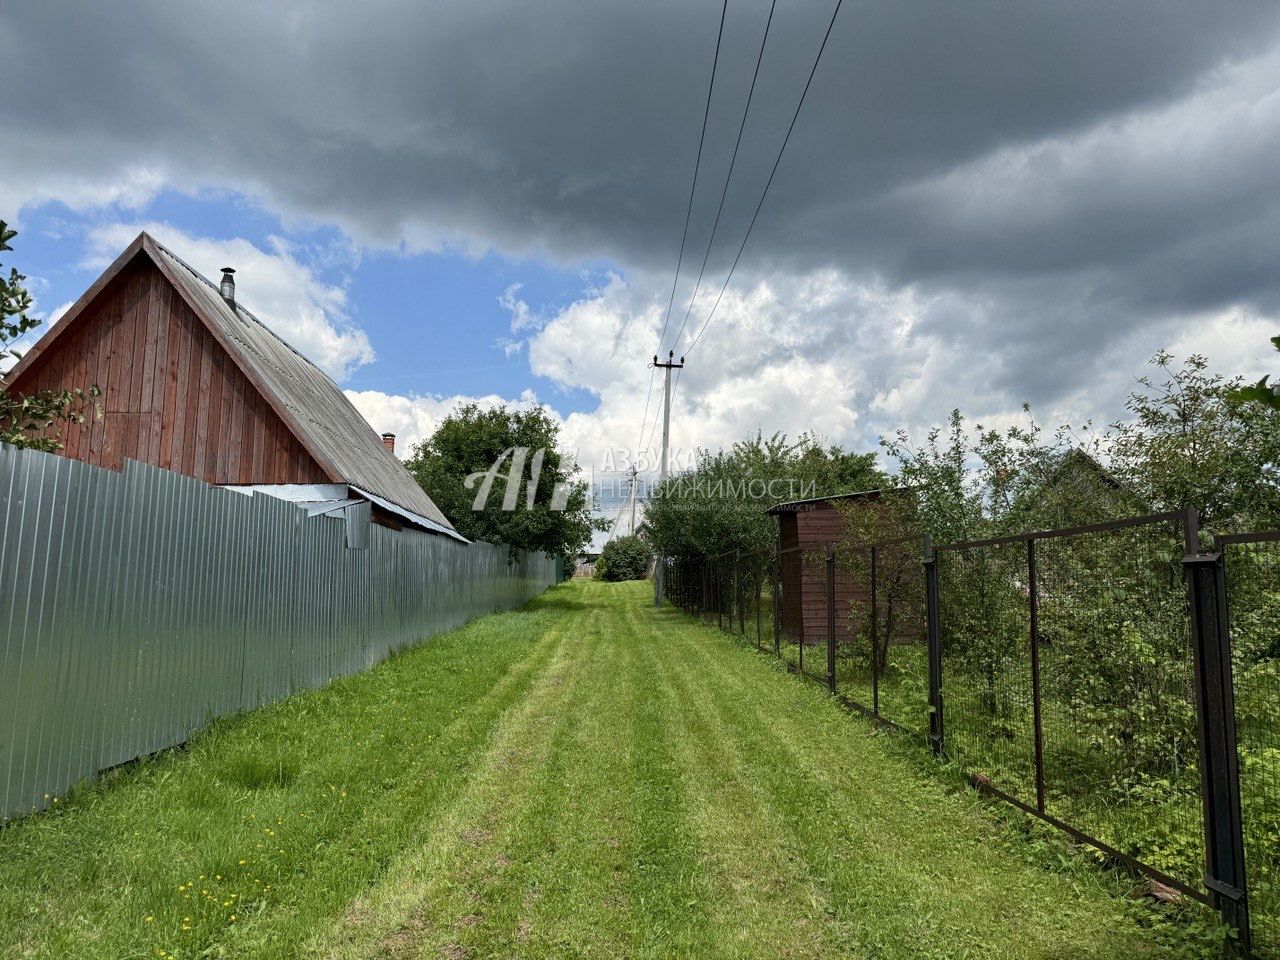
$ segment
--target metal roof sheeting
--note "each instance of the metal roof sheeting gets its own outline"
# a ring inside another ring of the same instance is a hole
[[[265,386],[270,401],[284,408],[286,422],[313,457],[342,481],[385,500],[455,536],[454,527],[333,381],[237,302],[234,309],[223,299],[215,285],[167,248],[144,233],[143,247],[220,339],[229,343],[236,360],[246,366],[252,379]]]

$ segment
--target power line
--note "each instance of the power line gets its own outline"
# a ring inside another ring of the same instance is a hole
[[[713,57],[713,63],[700,134],[694,172],[673,285],[658,345],[660,350],[668,326],[676,292],[686,244],[707,128],[724,28],[727,12],[727,0],[723,0],[715,50]],[[643,442],[656,371],[652,369],[650,379],[635,453],[644,449]]]
[[[742,140],[762,62],[777,1],[772,0],[750,86],[721,196],[694,290],[690,297],[685,316],[675,337],[674,344],[678,345],[681,337],[690,317],[709,259],[725,204],[728,191]]]
[[[688,348],[684,352],[686,356],[690,354],[702,337],[714,317],[726,289],[730,282],[763,206],[797,121],[831,34],[843,0],[837,0],[825,34],[778,154],[746,232],[712,309]]]
[[[710,80],[704,113],[691,188],[673,286],[658,346],[659,351],[665,338],[665,332],[668,326],[677,286],[690,223],[700,165],[714,87],[727,9],[728,0],[723,0],[722,9]]]
[[[656,372],[656,368],[651,368],[651,374],[645,403],[644,412],[638,438],[638,442],[643,442],[644,435]],[[644,449],[644,446],[638,446],[633,455]]]

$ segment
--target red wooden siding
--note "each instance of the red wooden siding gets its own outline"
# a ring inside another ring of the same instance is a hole
[[[779,548],[782,553],[783,626],[787,635],[794,640],[801,636],[809,643],[825,643],[828,631],[825,557],[827,545],[843,538],[846,534],[843,517],[830,502],[821,501],[804,505],[794,512],[779,513]],[[851,605],[869,602],[868,590],[837,567],[835,587],[836,613],[836,641],[842,643],[851,639]]]
[[[141,255],[121,271],[57,339],[8,388],[20,393],[49,388],[100,387],[101,416],[89,415],[86,424],[65,426],[62,432],[65,456],[118,470],[126,459],[141,461],[217,484],[323,483],[331,481],[149,258]]]

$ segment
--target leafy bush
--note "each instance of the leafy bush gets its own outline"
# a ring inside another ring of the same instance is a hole
[[[648,544],[638,536],[624,536],[607,542],[596,565],[595,574],[596,579],[607,581],[617,581],[645,579],[653,554]]]

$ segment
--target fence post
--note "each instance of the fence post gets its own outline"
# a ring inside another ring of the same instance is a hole
[[[931,536],[926,533],[923,537],[923,560],[925,583],[929,710],[929,740],[935,754],[942,754],[944,749],[944,702],[942,688],[942,669],[940,623],[940,603],[938,582],[937,555],[933,548]]]
[[[873,544],[870,549],[870,628],[872,699],[872,716],[878,719],[879,715],[878,619],[877,584],[877,547]]]
[[[754,574],[758,568],[753,566],[751,581],[753,589],[753,600],[752,600],[755,616],[756,625],[755,640],[755,645],[758,651],[762,648],[761,639],[762,633],[761,610],[761,584],[755,579]]]
[[[834,694],[836,690],[836,659],[835,655],[836,631],[835,563],[834,547],[829,544],[827,548],[826,569],[827,627],[827,684],[830,693]]]
[[[1037,563],[1034,537],[1028,537],[1027,544],[1028,592],[1029,610],[1030,660],[1033,712],[1035,780],[1037,808],[1041,814],[1045,812],[1045,792],[1043,758],[1043,739],[1039,652]]]
[[[1199,731],[1206,862],[1205,883],[1224,922],[1238,932],[1238,947],[1245,957],[1249,954],[1250,938],[1231,658],[1224,563],[1222,551],[1200,552],[1197,511],[1189,507],[1184,521],[1185,553],[1182,563],[1188,577]]]
[[[735,552],[735,600],[737,605],[740,635],[746,637],[746,594],[743,583],[743,575],[740,552]]]
[[[716,562],[715,591],[715,605],[717,617],[717,626],[719,630],[724,630],[724,562],[723,558],[718,558]]]
[[[782,591],[781,587],[782,569],[782,558],[780,553],[773,569],[771,589],[772,600],[774,653],[776,657],[781,658]]]

